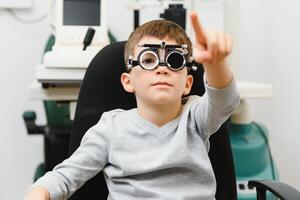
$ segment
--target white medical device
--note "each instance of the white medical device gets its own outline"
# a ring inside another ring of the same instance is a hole
[[[96,33],[92,41],[91,46],[100,46],[108,43],[107,37],[107,29],[105,15],[105,1],[97,0],[58,0],[57,11],[56,41],[55,45],[62,46],[71,46],[82,47],[84,38],[88,28],[90,27],[94,29]],[[82,50],[82,48],[79,49]]]
[[[56,21],[55,44],[50,52],[45,53],[43,60],[43,65],[47,68],[86,68],[92,59],[99,50],[109,43],[109,40],[106,22],[105,5],[106,0],[57,0],[56,7]],[[93,29],[95,33],[89,46],[83,51],[84,46],[83,42],[89,28]]]

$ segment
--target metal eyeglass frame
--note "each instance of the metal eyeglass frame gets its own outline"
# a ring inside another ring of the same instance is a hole
[[[187,48],[189,46],[185,44],[181,45],[166,45],[164,41],[160,44],[148,44],[138,45],[138,47],[147,47],[147,49],[142,50],[138,55],[138,56],[137,60],[133,60],[133,56],[131,55],[130,55],[128,60],[127,67],[128,71],[134,67],[140,65],[141,68],[147,70],[153,70],[157,68],[159,66],[165,66],[169,68],[169,69],[173,71],[177,71],[181,70],[185,67],[191,68],[192,70],[196,71],[197,69],[192,60],[191,56],[188,62],[187,59],[188,52]],[[156,63],[152,68],[148,68],[144,67],[140,60],[144,53],[149,53],[153,54],[156,58]],[[168,62],[166,62],[171,54],[172,54],[175,53],[180,54],[183,58],[183,62],[181,66],[176,68],[172,67]],[[166,54],[165,55],[163,63],[159,58],[158,53],[158,49],[168,50]],[[180,48],[184,50],[182,51],[177,49]]]

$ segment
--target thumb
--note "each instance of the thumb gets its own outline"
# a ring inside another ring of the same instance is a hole
[[[213,58],[212,54],[208,51],[206,50],[202,50],[204,51],[195,52],[194,57],[194,59],[196,62],[204,64],[204,63],[208,63],[212,62]]]

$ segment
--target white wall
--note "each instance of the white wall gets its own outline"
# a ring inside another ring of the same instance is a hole
[[[0,36],[0,92],[1,96],[0,101],[0,109],[1,113],[0,118],[1,129],[0,134],[0,156],[1,160],[0,169],[0,199],[23,199],[24,192],[33,179],[33,172],[38,163],[42,160],[43,156],[42,147],[42,138],[39,136],[28,136],[26,132],[24,124],[22,120],[22,112],[27,109],[32,109],[36,110],[39,118],[39,122],[43,122],[45,119],[42,107],[41,102],[33,102],[28,99],[28,86],[34,79],[34,66],[41,62],[41,57],[46,39],[49,35],[50,29],[44,21],[33,25],[16,22],[7,11],[0,10],[0,23],[1,27]],[[36,6],[32,13],[22,12],[17,13],[23,17],[29,19],[35,18],[41,16],[46,10],[46,6],[36,1]]]
[[[300,157],[297,152],[300,139],[297,114],[300,113],[298,102],[300,86],[300,72],[299,47],[298,49],[300,30],[300,14],[296,14],[300,8],[300,2],[296,0],[267,0],[263,1],[257,0],[248,1],[244,0],[239,2],[241,7],[240,26],[240,62],[239,75],[241,79],[248,80],[260,81],[272,84],[274,89],[274,95],[272,99],[266,100],[250,100],[254,119],[265,124],[270,132],[270,141],[274,158],[279,168],[280,175],[282,180],[293,185],[300,190]],[[0,169],[0,199],[22,199],[26,189],[32,182],[35,167],[43,160],[42,136],[28,136],[21,116],[24,110],[32,109],[38,112],[38,123],[46,122],[41,102],[29,100],[28,95],[28,86],[34,79],[34,67],[41,62],[41,57],[46,40],[51,32],[46,20],[35,24],[23,24],[17,21],[5,11],[0,10],[0,23],[1,27],[0,38],[0,95],[0,108],[1,112],[0,119],[1,128],[0,151],[1,162]],[[133,14],[125,8],[126,1],[109,0],[107,6],[109,15],[108,26],[119,40],[126,40],[133,27]],[[46,9],[46,4],[40,1],[34,0],[35,7],[33,12],[26,11],[17,13],[26,18],[33,18],[41,15]],[[207,26],[218,24],[216,19],[209,19],[205,13],[204,8],[198,0],[197,10]],[[152,9],[141,12],[141,22],[158,16],[159,9]],[[218,17],[223,14],[217,12]]]

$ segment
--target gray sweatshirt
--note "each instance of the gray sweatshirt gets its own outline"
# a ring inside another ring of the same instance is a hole
[[[53,171],[47,173],[35,183],[32,187],[40,186],[45,188],[49,191],[51,200],[61,200],[67,198],[87,181],[102,170],[109,190],[108,200],[143,200],[147,199],[156,200],[215,200],[216,182],[208,155],[209,147],[209,136],[213,134],[230,115],[239,103],[239,97],[234,80],[226,88],[220,89],[212,88],[206,84],[206,92],[202,97],[193,96],[183,99],[181,112],[179,116],[163,126],[159,127],[139,116],[137,109],[125,110],[117,109],[104,113],[98,123],[92,127],[85,133],[80,146],[71,157],[55,167]]]

